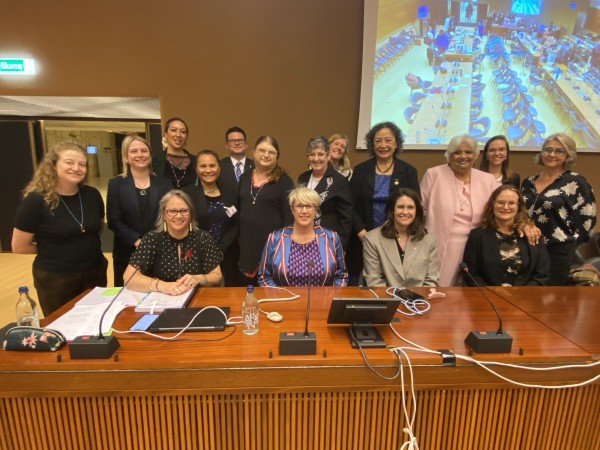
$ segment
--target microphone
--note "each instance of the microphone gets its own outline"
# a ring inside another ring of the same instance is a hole
[[[491,305],[497,315],[499,326],[497,331],[471,331],[465,339],[465,343],[476,353],[510,353],[511,351],[513,338],[507,333],[503,331],[503,327],[502,318],[499,311],[496,306],[489,298],[470,272],[468,266],[462,261],[459,266],[460,270],[465,274],[467,274],[474,284],[480,291],[489,304]]]
[[[314,266],[314,261],[311,259],[307,261],[306,265],[308,269],[308,286],[307,303],[305,321],[305,327],[304,332],[281,332],[279,342],[279,355],[316,355],[316,332],[308,332],[308,328],[310,309],[310,296],[312,281],[312,270]]]
[[[108,311],[129,283],[139,270],[139,267],[135,267],[135,271],[127,280],[124,285],[109,303],[102,313],[99,323],[99,331],[98,336],[79,336],[69,343],[70,359],[103,359],[110,358],[119,347],[120,345],[116,336],[104,336],[102,330],[103,319]]]

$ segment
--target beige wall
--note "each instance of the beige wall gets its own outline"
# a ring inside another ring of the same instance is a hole
[[[0,95],[156,96],[160,98],[163,118],[175,115],[182,116],[190,126],[190,151],[213,148],[223,154],[224,130],[233,124],[245,127],[252,142],[261,134],[271,134],[279,139],[282,152],[281,164],[295,177],[305,168],[304,146],[310,136],[346,132],[355,143],[359,103],[361,63],[363,0],[225,0],[209,2],[205,0],[173,0],[166,2],[147,0],[88,2],[62,0],[54,2],[10,2],[10,8],[2,8],[3,18],[0,54],[33,56],[40,65],[39,75],[33,78],[0,79]],[[421,177],[425,168],[445,162],[441,152],[410,152],[404,158],[417,167]],[[600,185],[598,155],[583,155],[577,167],[596,187]],[[523,176],[538,170],[531,161],[532,153],[514,155],[514,169]],[[366,159],[367,153],[352,151],[350,156],[354,164]]]

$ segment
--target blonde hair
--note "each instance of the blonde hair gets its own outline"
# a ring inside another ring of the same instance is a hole
[[[339,139],[343,139],[346,143],[346,147],[342,159],[339,163],[338,167],[338,171],[343,174],[351,173],[351,166],[349,158],[347,155],[348,153],[349,141],[348,137],[344,134],[340,133],[336,133],[331,135],[328,140],[329,144]]]
[[[318,208],[321,203],[319,195],[312,189],[308,188],[304,186],[299,186],[294,189],[289,193],[288,197],[290,208],[296,203],[307,204],[314,204]]]
[[[149,165],[148,167],[150,175],[155,175],[152,166],[152,152],[149,144],[147,140],[140,136],[136,135],[127,135],[123,141],[121,147],[121,153],[122,163],[123,169],[121,175],[124,179],[129,176],[129,165],[127,161],[128,152],[129,148],[133,142],[138,141],[143,143],[148,148],[149,152]]]
[[[551,135],[546,138],[542,145],[542,149],[534,157],[534,162],[539,165],[543,166],[543,162],[541,156],[544,147],[549,143],[554,141],[560,143],[563,147],[567,153],[567,157],[565,160],[564,165],[565,169],[570,169],[575,162],[577,158],[577,154],[576,145],[575,141],[568,135],[564,133],[556,133]]]
[[[65,141],[53,146],[44,156],[34,174],[32,179],[23,190],[23,198],[33,192],[37,193],[42,196],[50,211],[54,210],[59,204],[59,196],[56,190],[58,179],[56,169],[56,164],[61,154],[68,150],[80,151],[86,158],[86,170],[89,164],[87,152],[82,146],[73,141]],[[87,169],[86,175],[80,185],[84,184],[87,178]]]
[[[186,205],[190,211],[190,223],[193,230],[198,232],[199,228],[194,207],[190,197],[184,191],[173,189],[165,194],[161,199],[159,203],[159,214],[155,223],[155,232],[162,232],[165,228],[166,220],[165,222],[166,206],[170,199],[176,197],[182,200]]]

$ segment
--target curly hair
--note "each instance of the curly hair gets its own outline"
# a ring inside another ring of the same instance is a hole
[[[518,203],[516,216],[515,216],[513,225],[511,227],[513,231],[523,225],[527,225],[532,223],[527,214],[524,200],[519,190],[515,186],[506,184],[495,189],[488,200],[485,206],[480,226],[486,228],[497,228],[497,224],[494,212],[494,205],[496,200],[501,193],[507,190],[510,190],[518,195]]]
[[[386,128],[390,130],[394,136],[396,141],[396,148],[394,151],[394,158],[402,151],[404,141],[402,137],[402,131],[397,125],[392,122],[382,122],[373,126],[366,135],[365,138],[366,145],[370,156],[374,156],[374,147],[375,135],[381,130]]]
[[[71,150],[79,151],[86,157],[86,170],[89,164],[87,152],[82,146],[75,142],[71,141],[65,141],[55,145],[47,152],[37,168],[32,179],[24,189],[22,193],[24,197],[33,192],[40,194],[51,212],[59,205],[59,196],[56,190],[58,179],[56,169],[56,164],[61,154],[66,151]],[[87,178],[87,169],[86,175],[80,185],[84,184]]]

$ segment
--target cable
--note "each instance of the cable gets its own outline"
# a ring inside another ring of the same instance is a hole
[[[403,287],[390,287],[386,289],[386,294],[396,299],[400,300],[401,304],[405,307],[408,312],[403,311],[399,309],[396,310],[402,314],[407,316],[411,316],[422,315],[429,311],[431,307],[430,303],[422,297],[409,299],[402,296],[398,293],[403,291],[410,292],[411,297],[414,293]]]
[[[290,294],[290,297],[276,298],[267,298],[258,300],[259,307],[259,311],[267,316],[269,313],[269,311],[265,311],[260,308],[261,303],[272,302],[290,301],[295,300],[300,298],[300,295],[296,294],[285,288],[281,287],[271,286],[266,286],[269,288],[282,290]]]

